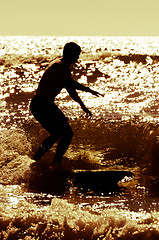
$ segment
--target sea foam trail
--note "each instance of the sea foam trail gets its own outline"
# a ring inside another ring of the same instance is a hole
[[[75,120],[71,122],[71,126],[75,134],[70,146],[63,160],[63,168],[69,171],[72,169],[104,169],[127,170],[135,172],[140,172],[145,179],[146,188],[157,194],[158,184],[158,157],[159,153],[158,140],[158,128],[152,124],[128,122],[124,123],[107,123],[100,121]],[[47,191],[52,188],[51,182],[56,182],[49,167],[53,159],[56,148],[56,144],[48,153],[47,152],[37,164],[31,158],[41,143],[49,134],[34,120],[26,121],[21,127],[21,129],[2,129],[0,135],[0,151],[1,155],[0,168],[0,182],[4,184],[25,184],[30,188],[34,188],[40,191]],[[61,181],[61,187],[64,185]],[[63,180],[65,183],[65,178]]]
[[[52,161],[54,156],[55,148],[45,154],[41,161],[37,163],[31,158],[45,137],[49,134],[43,130],[35,121],[31,123],[25,124],[24,129],[2,129],[0,135],[0,151],[1,155],[0,164],[0,183],[7,185],[12,185],[16,184],[21,185],[25,185],[26,188],[31,189],[35,191],[52,192],[58,194],[64,193],[65,189],[67,186],[67,176],[71,173],[72,167],[77,168],[91,169],[91,168],[96,166],[97,164],[91,162],[89,159],[85,160],[79,159],[82,153],[78,153],[74,158],[70,156],[70,161],[68,157],[64,157],[62,166],[59,172],[50,169],[50,165]]]

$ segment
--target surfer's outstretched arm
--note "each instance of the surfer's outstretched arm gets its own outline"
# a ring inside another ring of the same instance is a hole
[[[68,86],[72,86],[70,87],[72,88],[83,91],[88,92],[94,95],[100,97],[98,96],[103,96],[103,94],[101,94],[98,92],[91,89],[90,88],[83,85],[77,82],[71,78],[67,83]]]
[[[69,94],[73,100],[79,103],[84,112],[85,112],[91,116],[92,116],[92,114],[89,110],[84,104],[78,95],[75,89],[73,88],[68,87],[66,88]]]

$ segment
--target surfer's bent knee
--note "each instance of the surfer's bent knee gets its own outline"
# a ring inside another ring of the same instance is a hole
[[[66,130],[65,128],[64,135],[68,138],[66,139],[70,139],[71,140],[73,136],[74,133],[73,132],[71,128],[71,127]]]
[[[72,138],[74,133],[73,132],[71,128],[70,135],[71,140]]]

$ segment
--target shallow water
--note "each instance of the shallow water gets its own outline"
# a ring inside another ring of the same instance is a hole
[[[159,38],[124,38],[58,37],[0,37],[0,114],[1,118],[0,147],[1,158],[0,163],[0,210],[1,214],[0,221],[0,239],[148,239],[159,239],[159,196],[158,161],[159,151],[158,138],[159,134],[158,121],[158,98],[159,80],[158,76],[159,46]],[[93,118],[87,118],[77,104],[70,99],[65,90],[60,93],[56,102],[68,118],[74,133],[74,137],[68,150],[63,160],[63,165],[58,175],[54,173],[49,168],[50,162],[54,155],[56,145],[37,164],[31,159],[34,153],[47,134],[33,118],[29,110],[29,103],[32,97],[46,66],[54,59],[62,54],[63,45],[67,42],[75,40],[82,48],[82,53],[76,67],[72,71],[73,77],[80,82],[91,87],[104,94],[104,97],[97,98],[87,93],[79,93],[85,103],[93,113]],[[119,182],[115,189],[111,189],[107,192],[84,191],[76,186],[73,181],[67,178],[72,169],[124,170],[133,172],[135,177],[130,180]]]

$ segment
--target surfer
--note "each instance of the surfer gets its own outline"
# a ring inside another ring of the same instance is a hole
[[[72,79],[70,67],[78,61],[81,50],[80,46],[73,42],[65,44],[63,51],[63,58],[54,62],[47,68],[42,77],[38,86],[36,93],[33,98],[31,102],[30,107],[32,113],[35,118],[41,125],[45,130],[49,132],[50,136],[45,139],[35,154],[33,158],[36,161],[40,160],[41,157],[58,141],[56,152],[52,164],[57,163],[61,163],[63,156],[68,148],[70,143],[73,136],[73,132],[65,116],[61,110],[57,106],[54,101],[56,96],[58,95],[63,88],[65,88],[73,100],[79,103],[84,112],[86,112],[90,117],[92,114],[88,108],[84,104],[78,95],[75,89],[83,91],[88,92],[96,96],[102,95],[96,91],[90,89]]]

